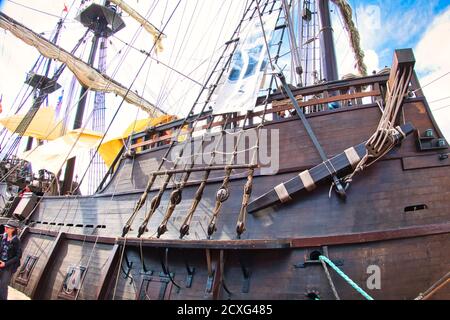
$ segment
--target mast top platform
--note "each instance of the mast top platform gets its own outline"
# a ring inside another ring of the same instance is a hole
[[[26,77],[25,83],[34,88],[39,90],[44,93],[44,92],[48,95],[62,87],[58,84],[55,79],[52,79],[43,75],[36,74],[36,73],[31,72],[27,74],[27,79]]]
[[[88,7],[79,13],[79,15],[75,18],[86,27],[91,29],[95,32],[108,37],[114,34],[119,31],[125,27],[125,23],[121,17],[117,12],[115,6],[109,5],[106,6],[93,3]]]

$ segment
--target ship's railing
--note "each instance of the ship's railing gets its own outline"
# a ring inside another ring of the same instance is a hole
[[[386,83],[390,74],[382,74],[361,78],[357,78],[332,82],[303,88],[294,88],[293,92],[301,107],[307,115],[315,113],[329,113],[344,108],[348,109],[358,106],[373,104],[384,98]],[[291,102],[284,93],[279,91],[270,95],[266,111],[264,111],[265,102],[263,98],[258,98],[255,109],[247,117],[247,122],[243,124],[246,115],[233,114],[228,120],[228,129],[247,128],[260,124],[264,113],[265,123],[283,120],[283,119],[297,117]],[[138,153],[144,151],[169,144],[175,138],[182,122],[178,120],[171,123],[156,127],[134,135],[132,139],[131,148]],[[210,110],[201,116],[193,128],[195,116],[192,116],[178,137],[178,141],[183,141],[190,132],[195,136],[199,136],[209,127],[211,131],[220,130],[225,120],[224,115],[212,115]]]

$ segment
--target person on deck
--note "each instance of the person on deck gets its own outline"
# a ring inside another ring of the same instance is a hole
[[[29,186],[30,185],[26,185],[26,187],[19,193],[19,197],[22,198],[25,193],[27,193],[31,192],[31,190]]]
[[[16,271],[20,265],[20,261],[22,254],[21,244],[17,234],[17,230],[19,226],[17,222],[13,220],[9,220],[4,226],[5,231],[1,238],[0,247],[0,300],[7,300],[8,292],[8,286],[12,276]]]

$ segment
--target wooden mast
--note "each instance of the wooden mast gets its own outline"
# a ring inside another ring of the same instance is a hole
[[[318,0],[318,5],[320,17],[321,25],[320,39],[321,51],[321,57],[323,68],[323,74],[326,81],[333,81],[338,80],[338,72],[333,35],[333,31],[330,17],[329,0]]]
[[[99,43],[100,38],[104,37],[106,38],[120,30],[125,26],[121,17],[112,8],[111,10],[109,1],[106,1],[104,6],[93,4],[81,12],[77,18],[84,26],[89,28],[94,32],[94,36],[87,64],[92,67],[94,63]],[[90,89],[83,85],[82,88],[73,126],[73,129],[81,128],[87,99],[87,91]],[[75,165],[75,157],[68,160],[66,166],[62,192],[64,194],[71,191],[72,187],[73,177]]]
[[[34,101],[41,104],[43,101],[40,96],[46,96],[49,94],[47,93],[41,92],[44,87],[44,81],[39,81],[40,87],[36,87],[39,91],[39,93],[35,96]],[[61,29],[63,24],[63,20],[61,19],[57,22],[57,27],[55,35],[52,41],[52,42],[56,44],[58,40]],[[50,70],[52,59],[47,59],[47,64],[44,77],[43,79],[47,79],[50,81],[48,77]],[[33,142],[33,137],[28,137],[27,144],[25,150],[26,151],[27,151],[31,150]],[[55,86],[56,89],[59,86]]]

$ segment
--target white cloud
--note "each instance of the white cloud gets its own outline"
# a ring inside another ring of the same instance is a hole
[[[417,62],[416,67],[422,87],[450,71],[450,42],[448,38],[450,31],[450,7],[438,16],[433,18],[433,7],[437,1],[428,1],[418,0],[416,4],[405,10],[394,10],[398,3],[392,2],[384,2],[383,6],[369,5],[358,7],[356,13],[358,17],[358,27],[361,37],[361,44],[365,54],[365,60],[369,74],[374,70],[379,70],[385,66],[380,66],[380,61],[386,61],[392,57],[394,48],[400,48],[410,44],[418,34],[423,33],[419,39],[414,49]],[[450,99],[442,99],[450,96],[450,74],[426,87],[424,91],[431,108],[437,110],[433,114],[445,137],[450,141],[450,106]],[[334,17],[333,22],[335,31],[336,47],[340,74],[356,73],[354,66],[354,58],[349,46],[348,38],[345,32],[341,35],[341,23],[338,18]]]
[[[415,55],[417,62],[416,69],[421,76],[420,81],[422,86],[426,86],[424,92],[432,110],[441,109],[434,112],[433,113],[436,120],[447,140],[450,140],[450,107],[444,108],[450,104],[450,99],[445,99],[434,103],[433,101],[441,99],[450,96],[450,74],[426,87],[429,83],[450,71],[450,43],[447,38],[450,33],[450,6],[447,10],[437,17],[434,20],[422,37],[415,48]]]

